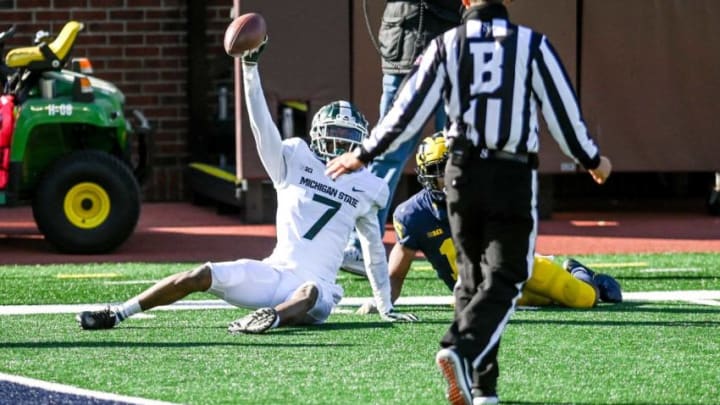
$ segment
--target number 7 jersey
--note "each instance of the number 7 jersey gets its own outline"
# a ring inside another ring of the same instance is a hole
[[[389,191],[385,182],[364,168],[344,176],[334,181],[325,175],[325,165],[310,149],[307,143],[298,138],[283,140],[271,117],[263,93],[257,66],[243,64],[243,80],[246,106],[251,127],[260,159],[276,190],[278,204],[276,217],[277,243],[273,253],[263,261],[277,269],[292,271],[305,280],[334,284],[343,258],[343,252],[352,231],[355,227],[362,246],[369,281],[378,307],[383,314],[392,309],[386,252],[383,244],[376,211],[388,203]]]
[[[276,220],[278,242],[271,256],[264,261],[276,267],[290,269],[313,279],[319,278],[327,282],[334,282],[342,262],[344,248],[354,227],[358,225],[358,232],[366,238],[373,256],[380,254],[383,258],[374,257],[371,263],[386,265],[384,246],[380,237],[377,211],[386,205],[389,195],[387,184],[364,168],[334,180],[325,175],[325,164],[317,158],[304,141],[298,138],[282,141],[282,151],[286,168],[284,180],[275,184],[278,200]]]

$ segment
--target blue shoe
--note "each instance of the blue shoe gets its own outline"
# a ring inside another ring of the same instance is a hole
[[[607,274],[597,273],[593,279],[598,288],[600,297],[603,302],[616,303],[621,303],[623,299],[622,296],[622,292],[620,284],[614,278]]]
[[[599,299],[604,302],[614,303],[618,303],[622,302],[622,293],[620,284],[611,276],[607,274],[594,272],[576,260],[569,259],[564,262],[563,267],[575,277],[588,283],[594,286],[598,292]]]

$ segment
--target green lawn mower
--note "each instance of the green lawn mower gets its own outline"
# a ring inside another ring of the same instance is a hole
[[[40,30],[35,37],[35,46],[12,49],[4,56],[4,42],[16,32],[14,27],[0,34],[0,76],[3,92],[0,98],[0,207],[30,203],[38,227],[48,241],[61,252],[91,254],[110,252],[118,247],[133,233],[139,217],[141,204],[140,184],[149,175],[152,128],[140,111],[134,111],[131,118],[125,116],[124,94],[113,84],[92,76],[92,69],[87,59],[69,59],[70,54],[78,34],[84,27],[80,22],[69,21],[55,38]]]

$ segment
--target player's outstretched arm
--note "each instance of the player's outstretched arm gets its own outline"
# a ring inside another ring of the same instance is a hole
[[[391,290],[391,299],[393,303],[398,299],[401,293],[404,281],[408,273],[413,259],[415,255],[415,251],[407,248],[398,243],[396,243],[391,251],[388,261]],[[361,306],[355,313],[365,315],[363,314],[377,313],[378,311],[374,301],[370,300]]]
[[[396,322],[400,321],[411,322],[419,320],[415,315],[402,313],[395,311],[391,299],[391,289],[386,256],[386,252],[380,234],[376,207],[357,220],[356,227],[366,265],[366,271],[373,293],[374,299],[379,311],[381,319],[391,322]]]
[[[397,243],[393,246],[388,259],[389,273],[391,288],[391,298],[393,303],[398,299],[401,293],[404,282],[409,271],[413,260],[415,256],[415,251],[405,247],[401,243]]]
[[[261,162],[273,182],[277,184],[284,180],[286,173],[282,142],[282,137],[270,113],[264,93],[257,64],[247,64],[243,58],[243,88],[245,95],[245,106],[247,110],[250,126]],[[267,37],[258,48],[247,52],[254,52],[259,54],[266,45]]]

